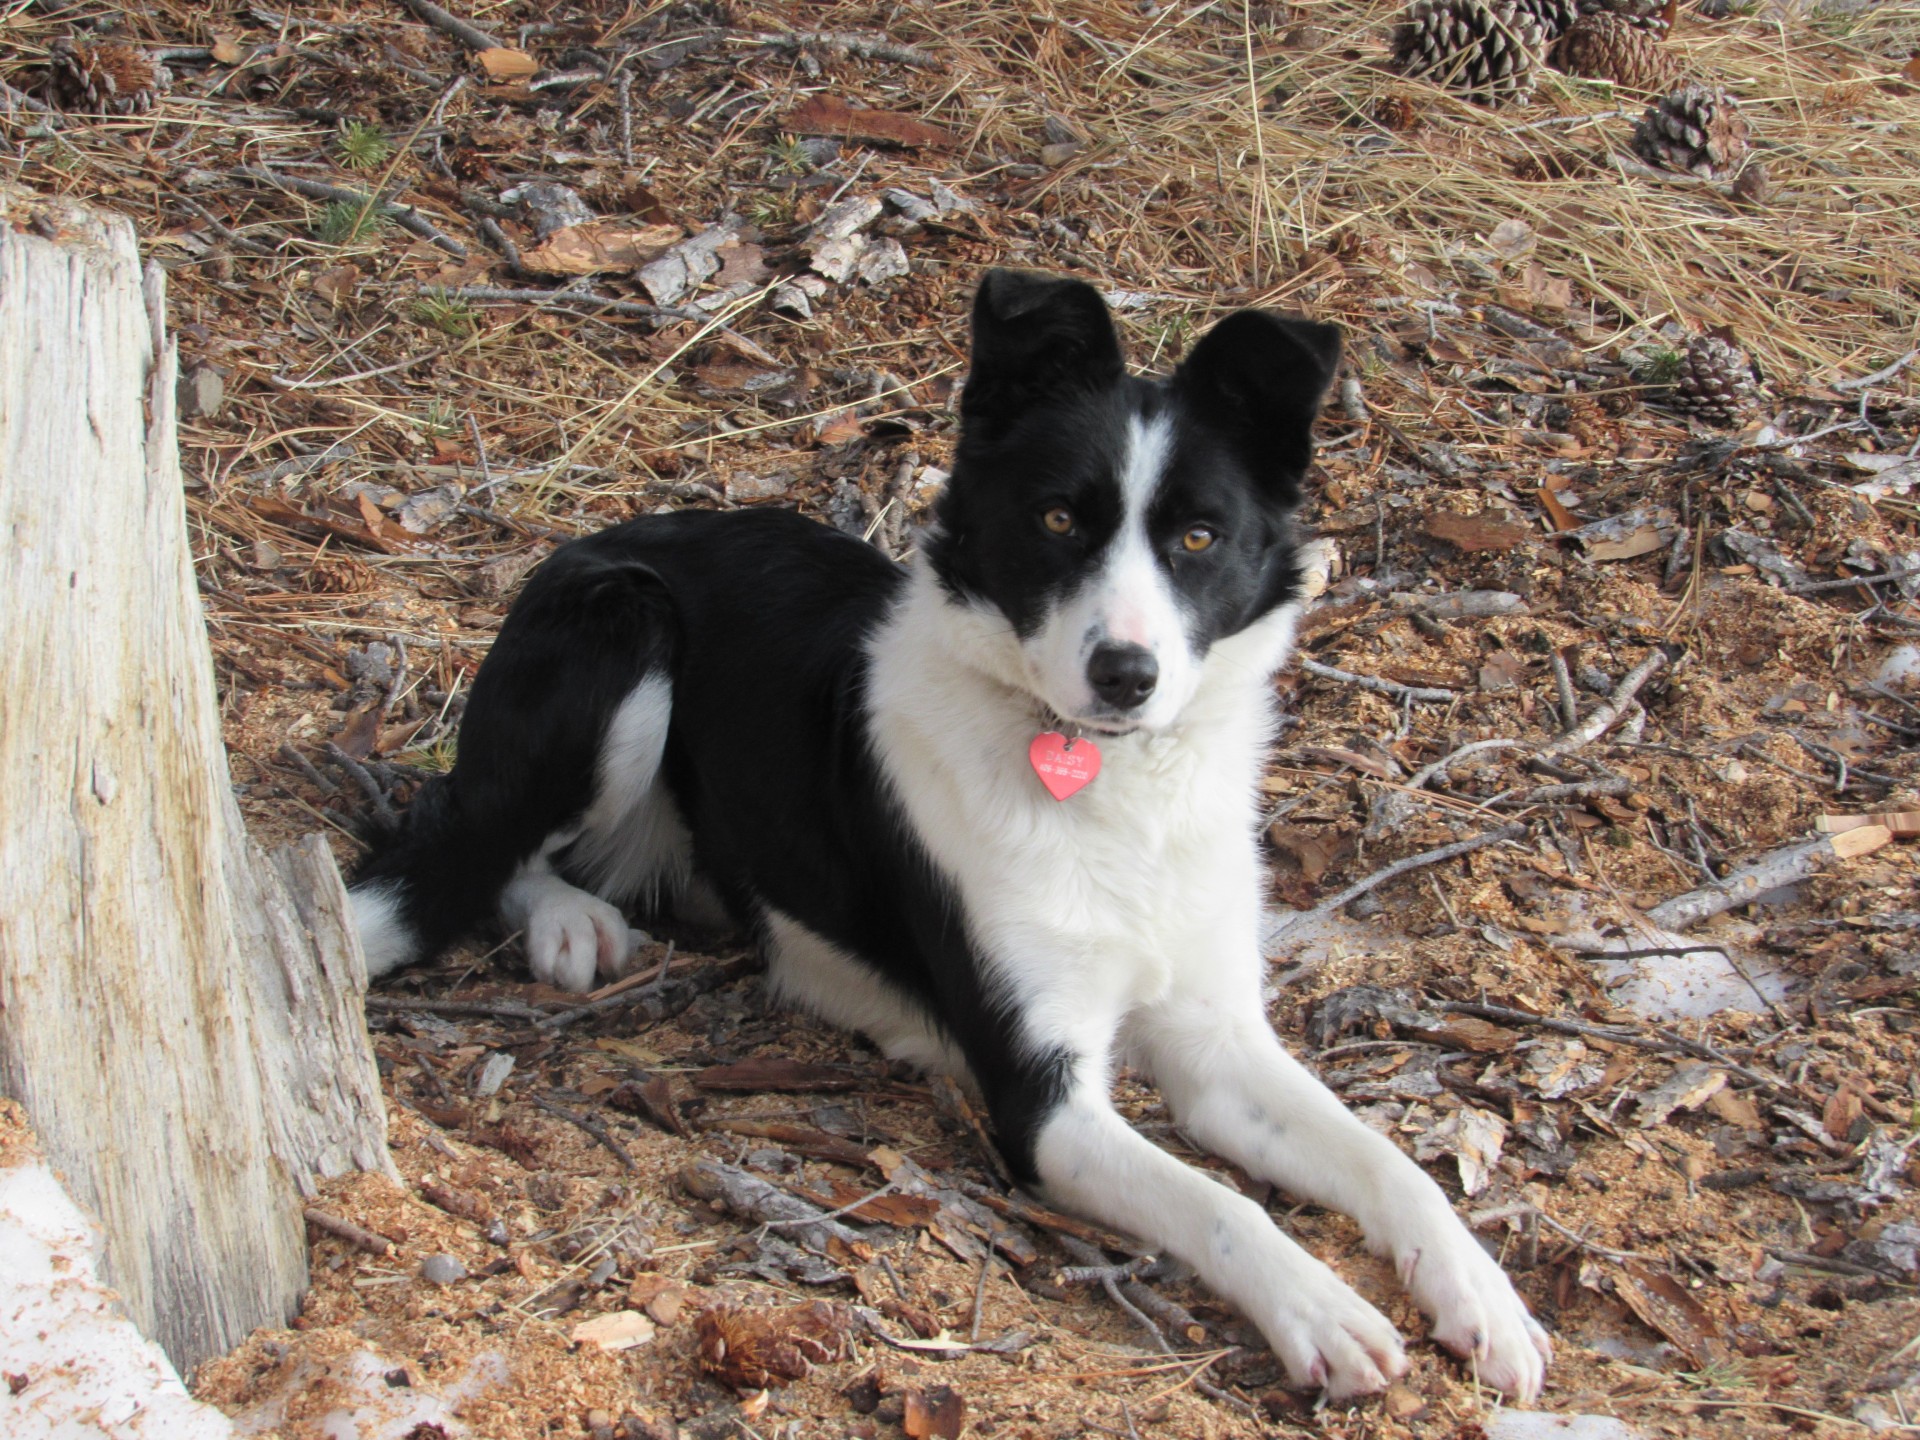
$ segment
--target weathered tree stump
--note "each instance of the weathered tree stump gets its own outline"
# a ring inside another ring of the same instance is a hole
[[[365,973],[333,861],[317,836],[267,856],[247,836],[233,798],[218,720],[211,656],[191,563],[174,424],[176,352],[163,335],[163,278],[156,267],[143,278],[131,226],[0,186],[0,666],[0,1092],[21,1102],[53,1165],[104,1225],[106,1274],[140,1326],[183,1369],[292,1314],[308,1282],[301,1199],[317,1178],[357,1167],[390,1172],[385,1116],[362,1014]]]

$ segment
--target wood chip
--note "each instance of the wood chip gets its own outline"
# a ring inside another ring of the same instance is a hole
[[[655,1323],[637,1310],[623,1310],[597,1316],[575,1325],[570,1333],[570,1339],[575,1345],[590,1344],[604,1351],[615,1352],[633,1348],[651,1341],[655,1334]]]
[[[1886,827],[1896,839],[1920,837],[1920,811],[1899,812],[1882,812],[1864,815],[1847,815],[1825,814],[1819,817],[1816,828],[1823,833],[1839,834],[1877,825]]]
[[[1843,859],[1857,858],[1877,850],[1891,843],[1895,832],[1887,826],[1880,824],[1869,824],[1833,835],[1831,842],[1834,853]]]
[[[1525,525],[1503,520],[1488,514],[1465,515],[1449,511],[1437,511],[1426,517],[1425,530],[1429,536],[1446,542],[1465,552],[1510,550],[1526,542],[1533,534]]]
[[[486,72],[489,79],[498,82],[529,79],[539,71],[541,65],[532,55],[520,49],[508,47],[495,47],[476,51],[475,58]]]

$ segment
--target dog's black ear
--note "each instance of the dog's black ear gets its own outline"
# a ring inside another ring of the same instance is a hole
[[[1124,367],[1117,334],[1100,292],[1086,282],[998,268],[983,276],[973,306],[970,369],[961,400],[962,415],[969,420],[1005,419],[1068,390],[1111,385],[1123,375]]]
[[[1231,435],[1254,470],[1289,505],[1298,500],[1300,480],[1311,462],[1311,424],[1337,370],[1342,334],[1336,326],[1255,310],[1242,310],[1223,319],[1195,347],[1178,368],[1173,381],[1181,395],[1209,421]]]

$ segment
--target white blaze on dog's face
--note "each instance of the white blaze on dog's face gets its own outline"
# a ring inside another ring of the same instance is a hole
[[[1106,732],[1164,729],[1176,722],[1198,687],[1209,648],[1297,597],[1300,576],[1290,520],[1310,456],[1310,425],[1337,358],[1337,330],[1256,311],[1240,311],[1215,327],[1168,380],[1127,377],[1113,326],[1098,293],[1086,284],[1002,271],[987,276],[975,305],[972,366],[962,402],[963,429],[954,474],[940,501],[928,557],[949,598],[987,620],[982,667],[1026,691],[1063,721]]]
[[[1178,716],[1198,684],[1200,669],[1192,633],[1194,616],[1181,602],[1167,570],[1158,561],[1148,515],[1172,449],[1172,425],[1169,416],[1129,416],[1114,481],[1119,503],[1119,521],[1092,564],[1052,598],[1034,632],[1019,642],[1031,689],[1060,718],[1097,730],[1162,728]]]

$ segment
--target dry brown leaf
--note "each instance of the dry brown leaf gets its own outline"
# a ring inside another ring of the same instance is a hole
[[[1510,650],[1503,649],[1493,653],[1478,671],[1479,687],[1483,692],[1501,692],[1516,689],[1527,676],[1527,668],[1524,660]]]
[[[1849,1085],[1843,1085],[1829,1099],[1823,1108],[1822,1125],[1829,1137],[1838,1142],[1846,1142],[1850,1132],[1863,1113],[1863,1106],[1860,1094]]]
[[[720,262],[720,269],[712,279],[713,284],[721,288],[742,284],[759,284],[768,274],[762,247],[748,242],[720,246],[713,254]]]
[[[1296,826],[1277,823],[1269,829],[1269,838],[1275,846],[1294,860],[1304,881],[1309,885],[1317,885],[1331,866],[1352,852],[1354,845],[1354,833],[1330,826]]]
[[[957,134],[918,119],[893,112],[854,107],[838,97],[817,93],[796,106],[788,115],[782,127],[796,134],[829,136],[911,147],[954,148],[961,142]]]
[[[1757,1105],[1750,1095],[1724,1088],[1713,1094],[1707,1101],[1707,1108],[1719,1118],[1743,1130],[1754,1131],[1761,1129],[1762,1122]]]
[[[1463,551],[1508,551],[1525,542],[1532,533],[1524,525],[1502,520],[1487,514],[1466,515],[1450,511],[1437,511],[1427,517],[1425,528],[1428,535],[1453,545]]]
[[[501,82],[531,78],[541,66],[535,58],[523,50],[507,47],[494,47],[476,52],[475,58],[486,72],[490,80]]]
[[[669,1083],[665,1077],[656,1075],[639,1082],[630,1082],[620,1085],[606,1097],[609,1105],[626,1113],[642,1116],[669,1133],[687,1136],[690,1132],[678,1109],[672,1104]]]
[[[1627,1262],[1615,1275],[1616,1292],[1639,1319],[1678,1348],[1698,1366],[1710,1363],[1720,1349],[1716,1327],[1705,1307],[1676,1280],[1638,1262]]]
[[[936,1437],[940,1440],[957,1440],[965,1424],[963,1398],[950,1387],[938,1386],[925,1391],[910,1389],[906,1391],[903,1427],[908,1436],[920,1440]]]
[[[373,753],[379,737],[380,705],[378,701],[350,714],[332,742],[353,759],[363,760]]]
[[[647,225],[636,227],[623,221],[597,220],[558,229],[537,245],[521,251],[522,268],[545,275],[582,275],[629,270],[657,258],[684,236],[680,227],[671,225]]]
[[[1544,487],[1536,492],[1536,499],[1547,512],[1555,532],[1563,532],[1577,528],[1580,522],[1550,488]]]

